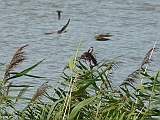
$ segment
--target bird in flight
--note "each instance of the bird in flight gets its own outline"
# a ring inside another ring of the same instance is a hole
[[[70,18],[67,23],[65,23],[67,24],[63,26],[62,29],[59,30],[55,33],[60,34],[64,32],[68,32],[64,30],[67,28],[67,27],[70,21]],[[56,32],[47,32],[49,33],[44,33],[45,35],[49,35],[54,33]]]
[[[102,41],[111,40],[107,37],[114,36],[109,34],[111,33],[108,33],[104,34],[100,34],[94,37],[95,39],[99,41]]]
[[[58,13],[58,20],[60,20],[61,14],[62,11],[57,10],[56,12]]]
[[[58,34],[61,34],[63,31],[65,32],[67,31],[64,31],[66,29],[70,21],[70,19],[69,19],[65,26],[60,30],[57,31]]]

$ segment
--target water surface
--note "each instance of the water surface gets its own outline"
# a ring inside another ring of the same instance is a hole
[[[150,1],[148,0],[107,0],[90,0],[86,1],[76,0],[72,1],[66,0],[27,0],[17,0],[13,1],[7,0],[0,0],[0,32],[0,49],[1,63],[9,63],[13,55],[18,48],[26,44],[30,44],[25,50],[27,54],[27,61],[21,64],[16,70],[20,71],[36,63],[45,58],[45,61],[30,73],[36,75],[46,76],[47,79],[38,79],[26,78],[26,77],[14,80],[14,84],[27,84],[31,83],[37,87],[48,79],[52,86],[58,79],[62,70],[67,63],[69,58],[75,55],[80,39],[82,39],[82,43],[79,55],[88,50],[90,46],[94,46],[94,53],[99,61],[106,59],[110,60],[118,56],[123,55],[123,57],[117,59],[117,61],[121,62],[118,69],[115,70],[114,77],[115,84],[120,84],[130,73],[139,68],[141,61],[153,45],[157,35],[160,30],[160,4],[159,0]],[[160,52],[158,51],[153,54],[154,62],[148,67],[155,71],[160,68]],[[57,31],[64,25],[65,25],[70,17],[71,21],[67,29],[67,33],[60,35],[56,34],[48,35],[44,35],[45,32]],[[95,35],[109,32],[115,36],[112,36],[110,41],[96,41],[94,38]],[[63,12],[60,20],[58,20],[56,10],[60,10]],[[33,95],[35,88],[30,90],[27,94],[29,96]],[[157,42],[157,47],[160,47],[160,41]],[[3,77],[3,73],[1,72],[1,76]]]

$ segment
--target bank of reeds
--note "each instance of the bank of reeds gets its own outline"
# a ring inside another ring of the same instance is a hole
[[[119,64],[117,61],[118,57],[112,60],[98,61],[94,55],[93,46],[87,50],[82,55],[78,55],[80,44],[78,47],[75,57],[71,57],[67,65],[63,70],[61,78],[57,82],[56,86],[48,88],[48,81],[42,84],[37,90],[32,98],[28,99],[22,98],[28,101],[25,107],[20,110],[16,110],[16,105],[22,97],[27,88],[31,86],[27,85],[23,85],[19,86],[14,85],[14,78],[26,76],[35,78],[40,79],[44,77],[30,75],[27,73],[40,64],[43,60],[32,66],[26,69],[21,72],[13,72],[14,68],[26,59],[23,49],[29,45],[26,45],[20,48],[14,55],[9,65],[5,71],[4,77],[1,81],[0,88],[0,119],[6,119],[10,120],[14,119],[27,120],[82,120],[80,119],[89,120],[154,120],[160,118],[160,86],[159,71],[156,71],[152,76],[147,72],[148,68],[148,64],[151,64],[153,52],[156,50],[156,41],[154,46],[149,50],[144,58],[141,63],[140,67],[127,76],[125,80],[116,88],[120,89],[115,89],[111,74],[118,65],[120,70]],[[22,88],[17,96],[18,97],[12,97],[9,93],[11,89],[16,87],[17,88]],[[49,89],[53,89],[52,93],[46,92],[47,88]],[[45,97],[45,101],[41,100],[40,97]]]

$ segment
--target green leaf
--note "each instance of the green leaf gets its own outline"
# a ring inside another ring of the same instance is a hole
[[[45,77],[37,76],[28,74],[23,75],[26,76],[36,78],[47,78]],[[10,72],[10,74],[18,74],[18,72]]]
[[[62,98],[53,103],[53,105],[51,106],[47,116],[47,120],[50,120],[51,115],[54,109],[58,103],[60,103],[66,99],[64,98]]]
[[[120,120],[124,120],[125,112],[124,112],[119,119]]]
[[[99,76],[103,76],[101,75],[105,74],[106,71],[110,70],[111,67],[113,63],[110,63],[103,71],[98,74],[100,75],[96,77],[98,78]]]
[[[155,104],[160,105],[160,99],[155,100],[152,104],[155,105]]]
[[[23,85],[10,85],[10,87],[35,87],[35,86]]]
[[[153,77],[156,82],[159,74],[159,71],[157,71],[154,75]]]
[[[81,108],[91,103],[92,101],[93,103],[93,100],[98,96],[95,96],[84,100],[74,107],[70,114],[69,119],[67,120],[73,120],[73,119],[77,114]]]
[[[30,67],[19,73],[18,73],[15,75],[7,79],[8,80],[12,79],[23,76],[24,75],[25,75],[34,68],[36,67],[46,59],[44,59],[42,60],[36,64],[31,67]]]
[[[149,93],[144,89],[146,88],[144,88],[142,83],[140,83],[139,85],[138,83],[138,88],[143,92],[149,95]]]
[[[83,67],[80,69],[88,70],[87,67],[86,67],[79,61],[80,66],[78,67]]]
[[[69,67],[73,73],[74,69],[74,57],[71,57],[69,60]]]
[[[73,96],[82,92],[90,85],[92,84],[98,92],[99,90],[100,89],[96,86],[95,85],[95,81],[98,81],[98,79],[92,79],[90,80],[89,80],[87,84],[82,86],[83,87],[80,87],[77,91],[73,92]]]

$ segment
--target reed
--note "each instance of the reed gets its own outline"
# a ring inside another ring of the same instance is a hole
[[[12,58],[10,63],[7,68],[4,75],[3,83],[4,83],[5,85],[8,80],[7,79],[10,75],[11,70],[12,70],[25,60],[26,60],[25,54],[22,50],[29,45],[27,44],[19,48],[13,56],[13,58]]]
[[[15,88],[14,82],[14,78],[21,77],[25,76],[32,77],[39,79],[44,78],[40,76],[30,75],[27,73],[43,62],[43,60],[28,68],[20,72],[13,72],[15,66],[17,66],[25,60],[23,49],[28,45],[22,47],[13,55],[18,57],[13,57],[10,63],[5,72],[4,81],[0,86],[0,95],[1,100],[0,111],[0,119],[6,119],[41,120],[79,120],[83,119],[88,120],[155,120],[160,118],[160,108],[159,110],[160,104],[159,100],[160,96],[159,88],[160,86],[159,71],[157,71],[152,75],[149,74],[147,70],[148,65],[152,63],[152,59],[153,53],[156,49],[155,45],[146,54],[139,67],[126,77],[121,84],[115,88],[115,86],[111,74],[115,71],[117,67],[120,69],[120,65],[117,61],[118,57],[114,58],[111,60],[98,61],[94,54],[93,47],[89,48],[90,49],[84,51],[83,55],[78,55],[81,44],[81,40],[75,56],[76,57],[71,57],[65,68],[63,70],[59,80],[57,82],[56,86],[53,88],[48,86],[48,81],[43,83],[37,90],[33,96],[33,97],[28,99],[22,98],[23,95],[30,86],[31,85],[22,85],[17,87],[24,87],[19,92],[19,94],[15,97],[9,96],[10,89]],[[28,105],[20,110],[16,109],[16,104],[22,99],[28,100]],[[47,92],[47,89],[53,89],[53,93]],[[45,102],[43,99],[40,98],[45,98]],[[12,79],[12,82],[8,81]]]
[[[73,69],[66,69],[71,67],[65,67],[64,71],[64,75],[61,77],[65,80],[61,84],[55,91],[57,99],[51,108],[47,117],[47,119],[65,119],[69,120],[76,119],[91,119],[95,120],[108,119],[112,120],[137,119],[156,119],[155,116],[159,117],[159,111],[158,107],[155,107],[152,102],[155,101],[154,104],[156,103],[159,107],[158,99],[160,95],[158,92],[159,80],[159,72],[157,71],[153,76],[148,74],[146,70],[145,74],[143,66],[152,62],[145,62],[144,65],[144,61],[151,61],[146,57],[144,58],[140,67],[129,75],[127,77],[119,86],[119,90],[114,89],[114,85],[110,76],[110,72],[113,72],[113,68],[118,66],[115,58],[111,61],[106,60],[105,62],[98,62],[96,58],[89,50],[78,57],[78,61],[76,61],[76,69],[74,69],[74,73],[70,76],[65,73],[65,71],[69,70],[73,71]],[[62,112],[57,111],[62,108],[62,105],[67,95],[67,89],[61,89],[64,88],[69,88],[70,84],[74,85],[73,86],[71,93],[69,107],[66,107],[65,112],[66,112],[65,117],[62,118]],[[147,80],[142,84],[138,84],[140,79],[142,78]],[[145,55],[149,56],[152,49]],[[152,104],[146,104],[147,101],[150,101]]]
[[[21,99],[26,100],[30,99],[31,101],[35,100],[30,98],[24,97],[22,97],[25,92],[26,92],[27,88],[32,87],[34,86],[26,85],[15,85],[14,83],[14,79],[19,77],[26,76],[36,78],[44,78],[44,77],[32,75],[26,74],[40,64],[43,60],[28,68],[20,72],[15,72],[14,69],[15,68],[17,67],[25,61],[27,57],[26,58],[26,53],[22,50],[28,46],[28,44],[26,44],[18,49],[13,56],[10,63],[9,64],[4,71],[4,76],[1,82],[0,83],[0,119],[14,119],[16,118],[15,113],[18,112],[19,112],[16,108],[16,106]],[[13,89],[17,89],[15,90],[20,93],[17,94],[17,96],[8,94],[13,91],[11,90]],[[10,79],[11,81],[11,82],[9,81]],[[40,93],[39,97],[41,95]],[[5,65],[4,63],[3,65]]]

